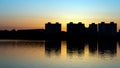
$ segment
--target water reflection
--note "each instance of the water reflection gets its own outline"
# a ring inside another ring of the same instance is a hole
[[[70,56],[77,54],[79,55],[83,55],[84,53],[84,51],[85,41],[81,40],[83,41],[77,40],[72,41],[74,40],[70,41],[72,40],[68,40],[67,43],[67,54]]]
[[[89,51],[91,54],[95,54],[97,51],[97,40],[89,40],[88,43],[89,47]]]
[[[39,41],[33,40],[34,41],[26,40],[0,40],[0,47],[36,47],[43,46],[45,41],[43,40]]]
[[[53,53],[56,55],[60,55],[61,51],[61,41],[59,40],[46,40],[45,45],[45,52],[47,56],[49,56],[53,55]]]
[[[87,50],[88,52],[88,53],[93,55],[96,54],[100,55],[102,57],[107,56],[105,55],[112,57],[116,56],[117,50],[117,42],[114,40],[104,41],[106,40],[98,40],[100,41],[94,40],[86,40],[88,41],[82,40],[73,40],[75,41],[68,40],[64,43],[66,44],[61,44],[63,42],[59,40],[49,40],[43,41],[45,40],[41,41],[33,41],[23,40],[25,41],[21,40],[23,41],[19,40],[1,40],[0,43],[0,49],[3,48],[21,48],[19,47],[27,48],[31,47],[32,48],[36,48],[41,47],[41,50],[46,51],[44,52],[46,56],[54,56],[52,55],[60,56],[63,51],[62,49],[64,49],[66,50],[66,53],[65,54],[69,55],[67,56],[72,56],[76,55],[83,56]],[[61,49],[61,47],[64,45],[64,47],[65,47],[67,48],[63,48]]]
[[[119,43],[117,44],[118,43],[114,40],[105,41],[105,40],[69,40],[65,41],[55,40],[37,40],[39,41],[33,40],[0,40],[0,68],[17,68],[15,67],[24,68],[59,68],[57,67],[61,68],[62,65],[63,67],[64,68],[80,68],[81,66],[84,68],[92,68],[94,64],[94,67],[97,68],[104,68],[102,67],[108,68],[112,67],[113,68],[118,68],[120,67],[119,62],[120,64],[120,50]],[[109,59],[105,60],[103,60],[107,58]]]
[[[103,56],[107,55],[112,57],[116,55],[117,49],[117,42],[114,40],[106,40],[108,41],[102,40],[104,41],[98,41],[98,51],[101,56]]]

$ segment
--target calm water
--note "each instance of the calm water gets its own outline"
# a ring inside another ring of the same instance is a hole
[[[0,40],[0,68],[120,68],[120,46],[118,42],[112,41],[76,41],[48,41],[50,40],[45,41],[45,40],[40,41],[18,40]]]

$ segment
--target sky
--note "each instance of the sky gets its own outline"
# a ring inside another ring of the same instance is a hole
[[[120,0],[0,0],[0,30],[4,30],[5,29],[9,30],[14,29],[36,29],[40,28],[41,29],[45,27],[45,23],[50,22],[54,23],[56,22],[60,22],[62,25],[62,30],[65,31],[66,31],[66,24],[70,22],[78,23],[79,22],[83,22],[87,28],[90,23],[96,23],[96,24],[101,22],[102,21],[109,23],[109,22],[113,21],[118,24],[118,29],[120,29]]]

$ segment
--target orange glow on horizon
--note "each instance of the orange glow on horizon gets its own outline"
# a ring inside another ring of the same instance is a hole
[[[52,18],[48,17],[9,17],[7,18],[2,18],[1,17],[0,22],[4,22],[2,23],[0,23],[1,27],[0,29],[1,29],[3,25],[3,28],[8,29],[45,29],[45,24],[48,22],[54,23],[59,22],[61,25],[62,23],[62,29],[60,30],[64,31],[68,30],[66,29],[67,25],[67,23],[72,22],[76,23],[81,22],[86,25],[84,26],[87,27],[90,25],[88,24],[95,23],[97,24],[103,21],[107,23],[111,22],[112,21],[113,21],[118,24],[118,29],[120,29],[120,22],[119,24],[120,20],[118,19],[102,19],[88,18],[54,18],[50,17]]]

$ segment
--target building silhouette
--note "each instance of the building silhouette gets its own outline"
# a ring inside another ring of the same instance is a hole
[[[91,25],[90,23],[87,33],[88,31],[88,35],[92,36],[96,36],[97,34],[97,24],[93,23]]]
[[[51,22],[47,22],[49,23],[45,24],[45,29],[46,37],[49,38],[56,38],[56,40],[59,36],[60,38],[61,30],[61,23],[60,25],[57,21],[55,24],[52,24]]]
[[[65,40],[70,39],[102,39],[106,38],[106,39],[110,38],[112,39],[116,38],[114,39],[119,39],[120,37],[120,30],[118,33],[117,30],[117,24],[113,22],[108,23],[102,22],[98,24],[93,23],[88,26],[90,27],[86,28],[84,24],[80,22],[76,24],[72,22],[68,23],[67,26],[67,32],[61,31],[61,24],[57,22],[54,24],[50,22],[49,21],[46,25],[45,23],[45,29],[35,29],[19,30],[10,30],[12,31],[6,30],[1,30],[0,33],[0,39],[60,39],[64,40],[67,39]]]
[[[98,30],[99,36],[107,36],[105,37],[109,36],[108,37],[110,36],[115,37],[117,32],[117,24],[113,22],[108,23],[102,22],[99,24],[98,25]]]
[[[47,34],[49,34],[60,33],[61,31],[61,23],[60,25],[57,21],[56,24],[52,24],[51,22],[47,22],[49,23],[45,24],[45,29]]]
[[[69,36],[77,37],[75,36],[80,37],[82,37],[85,33],[85,28],[84,23],[83,25],[80,21],[78,24],[74,24],[73,22],[69,22],[71,23],[67,24],[67,32]]]

